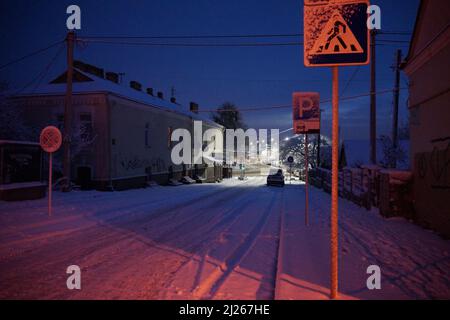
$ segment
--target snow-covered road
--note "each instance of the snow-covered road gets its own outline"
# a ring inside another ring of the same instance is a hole
[[[261,177],[245,181],[227,180],[220,184],[191,185],[176,187],[159,187],[110,193],[90,192],[55,193],[54,216],[47,217],[45,200],[10,203],[0,202],[0,298],[66,299],[327,299],[329,278],[329,218],[330,196],[321,190],[311,189],[310,211],[311,223],[309,227],[304,227],[304,186],[298,183],[281,188],[265,187],[265,179]],[[450,242],[401,219],[383,219],[375,211],[369,212],[344,200],[340,200],[340,287],[343,298],[379,299],[450,298]],[[70,291],[66,286],[66,268],[70,265],[79,265],[82,271],[82,289]],[[366,288],[367,267],[374,264],[380,266],[382,274],[382,289],[370,291]]]

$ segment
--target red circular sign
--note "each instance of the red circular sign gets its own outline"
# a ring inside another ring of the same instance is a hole
[[[60,147],[62,143],[62,135],[59,129],[53,126],[48,126],[41,131],[40,138],[40,145],[45,152],[51,153],[56,152]]]

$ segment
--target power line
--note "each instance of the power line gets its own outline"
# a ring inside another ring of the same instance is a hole
[[[46,47],[35,51],[22,57],[15,60],[9,62],[5,64],[0,66],[0,70],[5,68],[11,65],[22,61],[30,57],[34,56],[38,54],[46,51],[58,45],[64,41],[59,41],[57,42],[52,44]]]
[[[351,82],[352,82],[359,71],[360,70],[360,66],[358,66],[354,71],[349,79],[341,93],[341,96],[344,95],[344,94],[348,88]]]
[[[206,113],[217,112],[221,113],[222,112],[248,112],[265,110],[278,109],[292,108],[292,105],[275,105],[273,106],[258,107],[256,106],[254,107],[240,108],[236,110],[218,109],[203,109],[197,111],[199,112]],[[355,100],[364,97],[371,96],[371,92],[362,94],[340,98],[340,101],[344,101]],[[387,89],[385,90],[379,91],[374,94],[380,95],[394,92],[393,89]],[[320,101],[321,104],[328,103],[332,101],[332,99],[325,99]],[[406,90],[409,88],[400,88],[400,90]]]
[[[133,41],[123,41],[105,40],[99,39],[79,38],[76,40],[86,43],[93,43],[115,45],[125,45],[142,46],[165,47],[270,47],[303,46],[303,42],[255,42],[251,43],[247,42],[233,43],[189,43],[185,42],[181,43],[173,42],[155,42]],[[393,40],[385,40],[381,39],[378,41],[380,45],[391,44],[409,44],[409,41]]]
[[[21,93],[35,82],[38,81],[34,87],[32,91],[33,92],[35,91],[37,87],[48,72],[65,47],[66,46],[62,45],[61,46],[54,56],[41,72],[38,73],[36,77],[35,77],[23,87],[17,91],[12,95],[17,95]]]
[[[65,45],[63,44],[62,43],[59,49],[56,53],[52,60],[49,63],[41,73],[41,75],[38,80],[38,81],[34,87],[33,88],[32,93],[34,93],[36,89],[40,84],[44,78],[45,78],[49,71],[52,67],[60,55],[64,50],[65,49]]]
[[[383,39],[377,39],[377,41],[380,41],[386,43],[405,43],[409,44],[411,42],[409,41],[403,40],[399,40]]]
[[[227,35],[164,35],[142,36],[85,36],[82,38],[89,39],[212,39],[235,38],[272,38],[295,37],[299,37],[303,36],[303,33],[293,33],[291,34],[249,34]]]
[[[406,31],[383,31],[383,30],[379,32],[379,34],[394,35],[407,36],[411,36],[412,34],[412,32]]]
[[[331,81],[325,78],[321,79],[299,79],[301,78],[293,79],[272,79],[264,78],[266,79],[246,78],[218,78],[200,77],[196,77],[177,75],[165,75],[171,79],[178,79],[192,81],[205,81],[209,82],[213,81],[222,82],[253,82],[262,83],[266,82],[268,83],[273,82],[277,84],[281,82],[287,82],[296,83],[301,82],[308,81],[308,83],[328,83]],[[379,77],[378,80],[389,80],[393,77],[389,76],[384,77]],[[371,79],[358,79],[357,81],[362,83],[369,82]],[[343,82],[350,81],[350,77],[342,80]],[[352,82],[357,79],[351,79]]]
[[[84,36],[78,39],[85,42],[89,42],[109,44],[141,45],[152,46],[186,47],[248,47],[271,46],[300,46],[304,44],[301,42],[269,43],[236,43],[214,44],[201,44],[179,43],[160,43],[112,41],[106,41],[101,39],[182,39],[231,39],[266,38],[275,38],[298,37],[302,37],[304,33],[288,33],[284,34],[247,34],[225,35],[164,35],[142,36]],[[9,62],[0,66],[0,70],[38,54],[47,51],[64,41],[62,40],[43,48],[30,53],[22,57]],[[410,32],[394,31],[383,31],[379,34],[394,35],[410,35]],[[409,43],[409,41],[395,40],[380,40],[381,42],[390,43]]]
[[[391,47],[394,45],[391,43],[379,43],[379,41],[377,41],[376,46],[377,47]],[[411,45],[408,43],[401,43],[399,44],[398,44],[394,47],[408,47]]]
[[[275,38],[298,37],[303,37],[305,33],[283,33],[279,34],[235,34],[195,35],[133,35],[129,36],[125,35],[99,35],[101,36],[89,35],[83,36],[83,38],[88,39],[219,39],[242,38],[246,39],[251,38]],[[393,35],[411,35],[411,32],[403,31],[381,31],[380,34]]]
[[[92,43],[108,44],[119,45],[128,45],[149,46],[172,47],[257,47],[280,46],[301,46],[304,44],[301,42],[267,43],[211,43],[157,43],[153,42],[131,41],[117,41],[99,40],[95,40],[83,38],[79,38],[78,40],[83,42]]]

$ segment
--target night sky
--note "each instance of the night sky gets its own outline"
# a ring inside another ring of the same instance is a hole
[[[304,68],[303,63],[303,48],[299,46],[253,47],[160,47],[90,44],[76,49],[75,58],[100,66],[107,70],[125,73],[124,84],[136,79],[146,87],[153,87],[169,96],[171,87],[175,87],[177,100],[184,104],[194,100],[199,103],[201,109],[213,109],[225,101],[231,101],[241,108],[280,105],[291,105],[292,91],[318,91],[323,99],[331,98],[331,70],[327,68]],[[291,34],[303,32],[303,1],[295,0],[218,0],[86,1],[32,1],[15,0],[1,2],[0,65],[64,38],[66,31],[66,7],[71,4],[80,5],[82,12],[82,30],[76,33],[80,36],[142,36],[167,35]],[[341,103],[341,139],[367,139],[369,134],[369,97]],[[419,0],[404,1],[380,0],[371,2],[380,6],[382,10],[382,31],[412,31]],[[0,71],[0,80],[8,82],[12,88],[19,88],[36,77],[55,56],[59,49],[53,49],[11,66]],[[377,91],[393,88],[394,74],[391,68],[396,50],[401,48],[406,56],[408,44],[391,44],[377,47]],[[258,128],[279,128],[283,130],[291,127],[291,108],[267,111],[245,112],[244,118],[248,126]],[[353,81],[347,85],[348,80],[357,67],[340,68],[341,93],[346,86],[343,96],[359,95],[369,92],[369,66],[362,66]],[[378,97],[378,134],[390,133],[392,102],[392,93]],[[291,42],[304,40],[299,38],[278,38],[274,39],[207,39],[185,40],[150,40],[155,42],[210,43],[231,43],[269,41],[276,42]],[[43,82],[62,72],[65,65],[65,54],[63,50],[45,75]],[[323,133],[329,136],[331,123],[330,104],[323,104]],[[407,89],[401,92],[400,123],[407,117]],[[378,38],[408,41],[411,36],[383,35]],[[407,78],[402,74],[401,87],[407,87]]]

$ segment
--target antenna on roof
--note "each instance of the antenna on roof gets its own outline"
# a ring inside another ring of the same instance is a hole
[[[125,73],[121,72],[123,73],[117,73],[119,76],[119,84],[121,84],[123,79],[123,76],[125,76]]]

